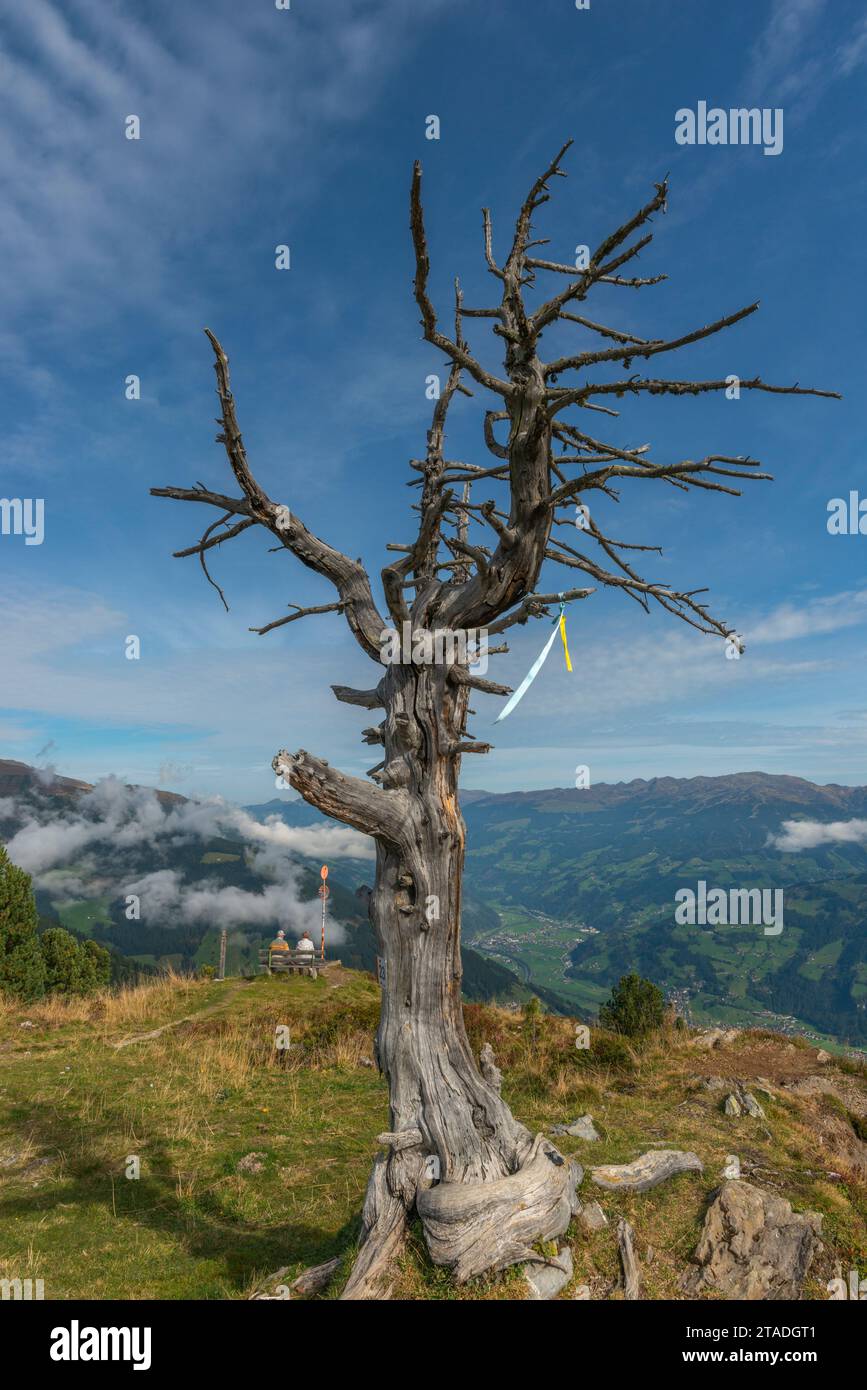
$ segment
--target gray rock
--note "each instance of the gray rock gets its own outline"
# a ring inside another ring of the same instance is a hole
[[[594,1232],[605,1228],[608,1224],[608,1220],[602,1208],[598,1202],[593,1201],[583,1206],[578,1216],[579,1224],[587,1231]]]
[[[694,1296],[712,1292],[734,1300],[781,1300],[798,1298],[815,1254],[821,1251],[821,1215],[814,1212],[794,1214],[790,1202],[741,1180],[732,1180],[719,1187],[709,1208],[694,1258],[699,1267],[688,1271],[681,1279],[681,1289]]]
[[[697,1048],[706,1049],[718,1048],[731,1043],[739,1036],[739,1030],[717,1027],[703,1030],[689,1040],[689,1045]]]
[[[765,1113],[761,1106],[752,1094],[747,1091],[740,1092],[740,1101],[747,1114],[754,1118],[765,1118]]]
[[[739,1100],[734,1094],[730,1094],[725,1100],[724,1109],[725,1114],[732,1117],[739,1117],[743,1112]]]
[[[529,1291],[529,1301],[547,1301],[555,1298],[571,1279],[573,1272],[573,1263],[571,1251],[567,1245],[558,1254],[553,1263],[544,1265],[540,1264],[524,1265],[524,1272]]]
[[[597,1141],[601,1138],[594,1126],[591,1115],[587,1114],[573,1121],[567,1125],[556,1125],[549,1131],[553,1135],[567,1135],[590,1141]]]

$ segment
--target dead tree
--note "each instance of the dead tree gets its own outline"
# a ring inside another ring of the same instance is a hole
[[[343,1297],[362,1298],[380,1294],[385,1266],[400,1246],[409,1213],[419,1214],[433,1262],[451,1267],[458,1281],[535,1256],[531,1246],[565,1231],[574,1205],[575,1172],[550,1143],[515,1120],[501,1094],[496,1066],[477,1066],[467,1040],[461,1010],[460,922],[465,830],[457,798],[463,754],[489,751],[466,730],[472,691],[508,696],[509,687],[483,678],[465,661],[381,662],[386,632],[408,623],[413,634],[486,629],[489,638],[551,612],[548,605],[585,598],[596,585],[616,586],[644,607],[657,604],[705,633],[734,637],[728,625],[711,615],[696,590],[678,591],[637,573],[634,552],[658,549],[611,538],[593,520],[577,531],[570,513],[593,490],[615,500],[621,480],[661,480],[670,486],[739,494],[735,481],[768,478],[752,458],[708,454],[696,460],[655,463],[644,446],[604,443],[588,416],[618,414],[610,402],[643,395],[719,393],[728,381],[667,379],[647,373],[646,363],[724,330],[755,312],[756,303],[672,339],[638,337],[584,316],[584,302],[601,284],[636,291],[665,279],[623,273],[652,239],[647,225],[666,204],[667,182],[655,185],[654,197],[598,246],[584,270],[538,257],[532,224],[568,146],[563,148],[523,201],[505,262],[496,262],[490,215],[483,212],[483,253],[497,293],[492,307],[466,308],[456,281],[453,331],[442,329],[428,290],[429,261],[421,198],[421,169],[415,165],[409,216],[415,256],[414,290],[425,338],[449,363],[448,381],[435,405],[424,458],[411,461],[419,490],[417,533],[409,543],[388,545],[398,556],[381,571],[384,618],[364,567],[314,534],[288,505],[269,498],[251,471],[239,428],[226,355],[212,332],[223,444],[240,494],[231,496],[197,486],[153,488],[154,495],[212,506],[219,514],[196,543],[178,555],[198,555],[210,583],[206,555],[256,525],[334,586],[335,602],[296,610],[256,631],[265,632],[315,613],[339,610],[378,673],[370,689],[332,688],[337,699],[383,715],[362,737],[383,749],[367,780],[343,774],[304,750],[277,753],[272,764],[310,804],[376,840],[376,879],[369,909],[385,970],[376,1056],[390,1087],[391,1126],[373,1168],[364,1205],[361,1249]],[[449,460],[445,450],[445,418],[457,392],[472,395],[468,382],[493,399],[484,416],[484,443],[493,460],[489,466]],[[504,349],[501,376],[484,368],[464,337],[466,323],[488,318]],[[544,331],[558,323],[583,328],[589,346],[547,362],[539,354]],[[574,569],[593,586],[545,593],[537,589],[546,560]],[[768,384],[755,378],[740,380],[740,390],[832,396],[837,393]],[[471,487],[505,485],[505,501],[471,499]],[[526,292],[550,274],[553,292],[531,308]],[[595,367],[618,368],[611,380],[597,379]],[[439,1160],[439,1181],[430,1176],[429,1156]]]

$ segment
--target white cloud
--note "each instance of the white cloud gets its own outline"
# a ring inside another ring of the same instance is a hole
[[[48,796],[35,803],[5,798],[0,803],[0,815],[19,825],[6,847],[11,861],[29,872],[56,905],[106,895],[114,898],[138,895],[142,922],[232,927],[292,924],[293,930],[312,929],[319,917],[319,903],[302,901],[299,895],[297,855],[332,861],[342,858],[369,858],[373,852],[372,841],[352,829],[336,826],[290,828],[276,816],[260,822],[246,812],[217,798],[204,802],[192,800],[165,809],[154,792],[109,777],[68,805]],[[203,878],[188,883],[175,868],[141,869],[149,863],[160,863],[162,849],[217,838],[232,839],[249,847],[248,868],[263,881],[256,891]],[[334,945],[344,938],[339,923],[329,918],[329,939]]]
[[[849,821],[823,823],[812,821],[791,820],[783,822],[782,832],[778,835],[769,837],[769,843],[785,852],[798,852],[815,848],[827,844],[839,843],[860,844],[867,843],[867,820],[854,819]]]
[[[187,885],[176,870],[162,869],[148,874],[127,884],[124,891],[140,898],[142,921],[173,921],[212,927],[275,927],[291,921],[290,935],[300,936],[304,930],[314,933],[320,920],[319,903],[299,901],[294,881],[268,885],[258,894],[236,887],[210,883]],[[345,931],[339,923],[330,917],[326,934],[331,946],[345,941]]]
[[[747,643],[758,644],[783,642],[828,634],[864,623],[867,619],[867,590],[854,590],[813,599],[797,605],[789,602],[780,605],[745,629]]]
[[[243,810],[217,798],[206,801],[188,800],[166,810],[154,792],[143,787],[129,787],[116,778],[105,778],[60,815],[50,798],[34,810],[23,804],[23,823],[6,846],[11,860],[37,876],[70,863],[83,849],[100,845],[145,851],[162,843],[175,846],[197,840],[226,837],[266,851],[265,858],[253,860],[254,868],[273,870],[277,862],[293,854],[320,858],[367,858],[373,855],[372,841],[353,829],[339,826],[290,827],[275,815],[260,823]]]

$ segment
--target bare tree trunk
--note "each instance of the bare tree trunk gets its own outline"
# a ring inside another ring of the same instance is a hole
[[[386,756],[377,778],[387,787],[403,786],[412,794],[400,843],[378,842],[376,884],[369,909],[385,967],[381,1018],[376,1044],[378,1064],[389,1082],[391,1123],[385,1167],[380,1159],[372,1175],[362,1257],[344,1296],[374,1296],[379,1266],[369,1246],[381,1246],[385,1260],[393,1253],[396,1203],[406,1216],[415,1208],[421,1218],[433,1262],[452,1266],[458,1280],[532,1256],[531,1241],[562,1233],[571,1218],[575,1178],[557,1150],[516,1121],[500,1094],[496,1075],[483,1076],[471,1053],[462,1015],[460,933],[465,827],[458,803],[459,745],[467,714],[467,688],[450,684],[446,665],[391,665],[381,688],[387,711],[381,730]],[[439,1161],[439,1182],[424,1173],[428,1155]]]

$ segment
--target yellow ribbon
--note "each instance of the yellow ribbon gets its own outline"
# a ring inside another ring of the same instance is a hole
[[[559,622],[559,628],[564,650],[567,671],[572,672],[572,666],[567,641],[565,619],[565,612],[561,610]]]

